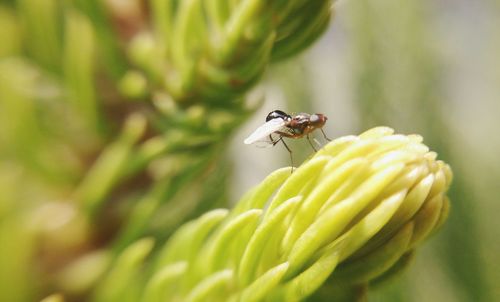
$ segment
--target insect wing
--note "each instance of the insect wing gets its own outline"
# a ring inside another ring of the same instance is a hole
[[[255,142],[253,145],[259,148],[268,148],[273,147],[276,141],[278,141],[281,136],[277,134],[270,134],[266,139],[262,139]]]
[[[268,138],[268,136],[275,132],[280,130],[285,126],[285,122],[283,119],[279,118],[274,118],[262,125],[258,128],[247,138],[244,141],[245,144],[252,144],[256,142],[264,140]]]

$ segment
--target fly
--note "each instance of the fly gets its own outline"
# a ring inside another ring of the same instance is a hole
[[[274,146],[281,141],[290,154],[290,159],[293,165],[292,151],[288,146],[283,139],[283,137],[297,139],[306,136],[307,140],[315,152],[317,150],[312,143],[309,134],[318,128],[321,132],[326,140],[331,141],[324,132],[322,128],[325,124],[328,118],[323,114],[315,113],[317,114],[300,113],[293,116],[279,110],[275,110],[270,112],[266,118],[266,122],[254,131],[249,137],[244,140],[244,144],[252,144],[258,142],[265,141],[269,138],[268,142]],[[277,138],[272,136],[277,134]]]

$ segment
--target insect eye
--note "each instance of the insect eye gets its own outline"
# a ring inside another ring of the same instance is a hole
[[[316,114],[312,114],[310,117],[310,122],[315,123],[319,121],[320,119],[318,115]]]

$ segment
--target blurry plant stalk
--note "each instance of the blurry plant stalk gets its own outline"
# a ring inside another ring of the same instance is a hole
[[[378,127],[357,136],[347,136],[332,141],[290,175],[290,168],[280,169],[268,176],[260,185],[249,191],[231,211],[220,209],[209,212],[181,227],[164,246],[157,256],[155,266],[143,293],[143,301],[300,301],[311,295],[326,282],[359,291],[360,286],[378,282],[400,271],[407,263],[415,248],[445,222],[449,208],[449,201],[445,194],[453,177],[449,166],[436,159],[436,154],[428,150],[418,135],[395,135],[390,128]]]
[[[182,104],[205,102],[218,106],[235,105],[245,92],[254,85],[263,73],[270,62],[282,59],[293,55],[307,47],[326,29],[331,17],[333,1],[328,0],[312,1],[273,1],[253,0],[236,2],[211,0],[204,2],[196,0],[177,1],[151,0],[154,33],[139,31],[129,42],[128,54],[134,64],[152,80],[155,86],[165,88],[174,100]],[[132,86],[141,86],[138,79]],[[130,75],[125,80],[130,81]]]

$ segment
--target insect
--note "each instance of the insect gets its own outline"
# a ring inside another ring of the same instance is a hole
[[[292,152],[283,139],[284,137],[296,139],[306,136],[307,139],[314,151],[317,151],[313,144],[309,135],[312,132],[317,129],[321,131],[325,139],[331,141],[326,135],[322,128],[325,124],[328,118],[323,114],[318,113],[314,114],[300,113],[292,116],[280,110],[274,110],[267,115],[266,122],[254,131],[249,137],[244,140],[244,144],[251,144],[264,141],[269,137],[270,141],[266,141],[274,146],[281,141],[290,154],[290,158],[293,166]],[[273,137],[274,134],[278,137]]]

